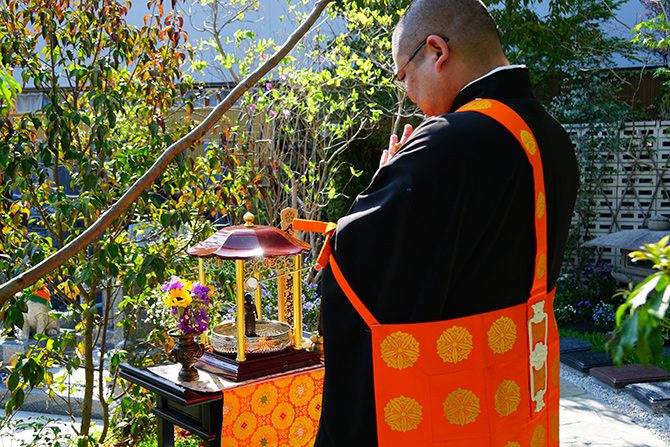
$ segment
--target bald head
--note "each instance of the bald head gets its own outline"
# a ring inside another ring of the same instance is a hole
[[[502,52],[497,26],[481,0],[415,0],[408,9],[396,28],[393,37],[394,46],[399,54],[407,55],[428,36],[432,34],[448,37],[450,49],[462,59],[471,63],[486,64],[491,60],[499,60]]]

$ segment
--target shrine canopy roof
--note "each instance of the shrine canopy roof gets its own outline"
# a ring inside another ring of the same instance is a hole
[[[244,260],[265,257],[271,258],[285,256],[291,256],[299,254],[310,249],[310,245],[297,239],[286,232],[271,226],[255,225],[251,226],[245,225],[227,227],[217,232],[205,240],[188,249],[187,253],[192,256],[203,257],[216,257],[224,259],[231,259]]]

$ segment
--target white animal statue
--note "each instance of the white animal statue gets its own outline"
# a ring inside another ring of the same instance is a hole
[[[28,341],[31,335],[44,333],[50,336],[54,336],[59,333],[60,327],[58,320],[50,317],[49,314],[51,306],[50,297],[50,292],[44,284],[37,291],[29,292],[29,296],[27,300],[27,312],[24,312],[24,324],[22,330],[23,340]]]

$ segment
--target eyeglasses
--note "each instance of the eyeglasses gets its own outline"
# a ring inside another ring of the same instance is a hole
[[[418,54],[421,50],[427,43],[427,37],[418,45],[404,65],[394,74],[392,80],[397,87],[405,91],[405,84],[404,80],[399,79],[399,77],[403,72],[409,64]],[[449,38],[445,36],[441,36],[446,44],[449,40]]]

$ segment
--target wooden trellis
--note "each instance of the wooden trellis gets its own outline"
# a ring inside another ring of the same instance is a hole
[[[572,125],[566,126],[578,153],[585,150],[586,145],[595,141],[607,141],[611,144],[603,144],[595,151],[600,155],[594,165],[582,167],[588,169],[598,169],[603,173],[596,182],[594,198],[596,203],[593,209],[595,215],[587,227],[584,239],[593,238],[617,231],[645,228],[647,218],[658,214],[670,217],[670,121],[643,121],[625,123],[617,129],[604,127],[597,130],[588,125]],[[602,253],[602,259],[614,262],[615,256],[614,250],[605,248]],[[579,218],[576,214],[572,224],[579,225]]]

